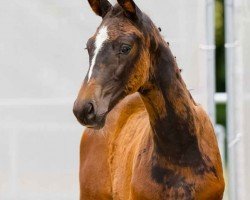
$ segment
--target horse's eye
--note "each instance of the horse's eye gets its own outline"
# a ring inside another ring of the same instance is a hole
[[[127,55],[131,50],[131,46],[126,44],[123,44],[120,49],[120,54],[124,54]]]

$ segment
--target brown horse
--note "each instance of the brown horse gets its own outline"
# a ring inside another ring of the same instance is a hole
[[[133,0],[118,0],[118,4],[113,7],[107,0],[89,0],[90,5],[95,13],[103,18],[102,22],[94,36],[88,40],[87,45],[90,67],[74,106],[74,113],[81,124],[87,127],[82,138],[80,150],[80,199],[85,200],[141,200],[188,199],[213,200],[222,199],[224,190],[224,181],[220,155],[214,130],[208,116],[201,107],[194,102],[181,77],[180,71],[168,45],[164,40],[150,18],[137,7]]]

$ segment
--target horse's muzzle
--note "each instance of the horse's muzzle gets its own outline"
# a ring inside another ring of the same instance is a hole
[[[98,115],[97,112],[95,103],[92,101],[88,101],[78,102],[76,99],[76,102],[74,104],[73,112],[77,119],[82,125],[87,127],[90,128],[99,129],[103,127],[104,125],[106,116],[104,115]]]

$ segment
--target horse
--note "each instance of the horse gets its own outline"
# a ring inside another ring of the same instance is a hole
[[[98,16],[102,17],[102,21],[95,34],[88,40],[86,49],[89,55],[89,70],[84,80],[74,105],[73,111],[78,121],[86,128],[81,139],[80,150],[80,169],[79,176],[81,200],[136,200],[195,199],[202,200],[207,199],[218,200],[223,198],[224,182],[221,159],[213,126],[208,116],[201,106],[196,103],[192,97],[183,80],[175,58],[172,54],[169,45],[161,35],[160,31],[146,14],[140,10],[133,0],[119,0],[114,6],[106,0],[88,0],[92,9]]]

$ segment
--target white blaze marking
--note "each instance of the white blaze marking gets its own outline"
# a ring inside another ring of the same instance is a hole
[[[98,54],[101,50],[101,48],[102,48],[105,41],[109,39],[107,27],[105,26],[101,27],[101,28],[97,34],[95,44],[95,49],[93,59],[92,58],[90,69],[89,68],[88,81],[89,81],[92,75],[93,69],[96,62],[96,59]]]

